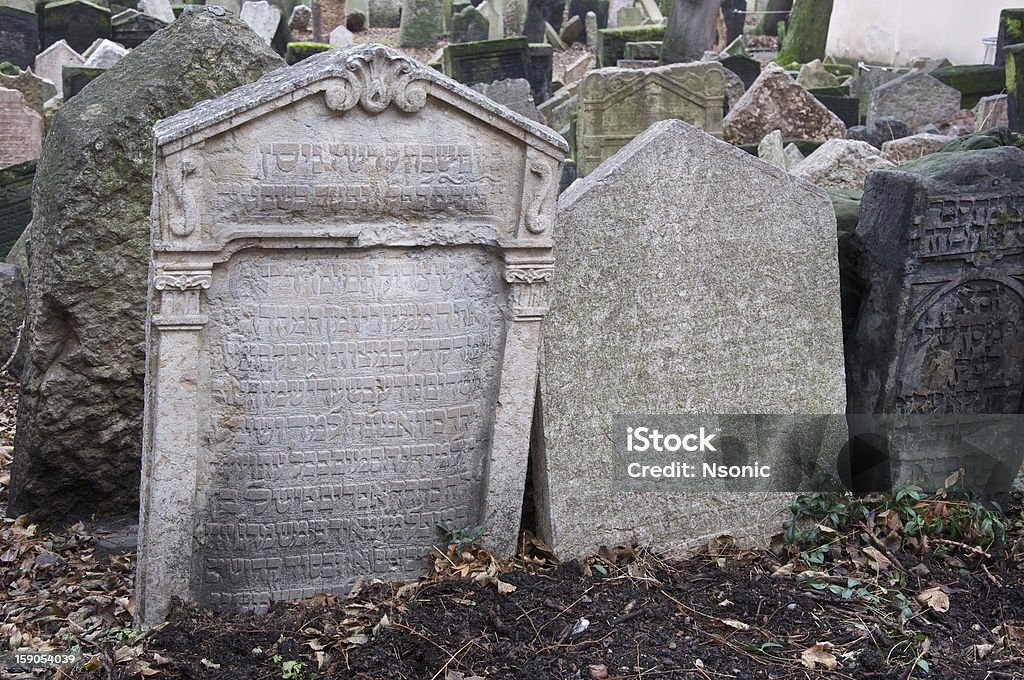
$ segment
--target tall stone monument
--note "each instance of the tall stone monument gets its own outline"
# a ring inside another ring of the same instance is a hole
[[[346,591],[358,576],[416,579],[431,545],[444,539],[437,526],[484,525],[492,549],[508,556],[515,548],[521,513],[546,285],[552,274],[551,239],[560,163],[568,148],[554,133],[382,45],[363,45],[325,52],[156,124],[154,215],[138,595],[141,623],[160,622],[173,595],[211,607],[261,608],[271,601]]]
[[[544,368],[541,390],[543,424],[533,475],[541,533],[561,558],[587,556],[599,547],[639,542],[674,552],[725,532],[739,538],[759,536],[768,519],[793,499],[784,493],[629,491],[616,484],[612,449],[614,416],[634,414],[843,414],[845,402],[836,224],[828,194],[679,120],[659,121],[560,196],[557,219],[556,273],[552,281],[551,309],[544,326]]]
[[[722,134],[724,86],[724,69],[716,62],[685,63],[645,69],[606,68],[589,72],[581,82],[577,134],[577,161],[580,176],[586,175],[656,121],[676,118],[685,121],[719,138]]]

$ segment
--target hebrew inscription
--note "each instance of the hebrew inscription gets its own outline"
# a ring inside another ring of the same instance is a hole
[[[216,273],[208,295],[211,312],[204,339],[210,394],[201,436],[210,462],[208,481],[201,483],[200,540],[205,546],[198,569],[204,605],[247,607],[324,592],[344,592],[356,575],[371,573],[407,580],[423,573],[423,547],[439,540],[438,524],[461,527],[474,523],[495,401],[505,326],[503,268],[479,249],[409,252],[376,248],[368,252],[275,257],[241,254]]]

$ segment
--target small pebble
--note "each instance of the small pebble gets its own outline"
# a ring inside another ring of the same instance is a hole
[[[609,677],[608,670],[606,666],[602,664],[590,665],[588,668],[588,675],[591,680],[604,680]]]
[[[795,603],[789,603],[791,604],[787,605],[787,609],[791,610],[795,610],[797,608],[797,604]]]

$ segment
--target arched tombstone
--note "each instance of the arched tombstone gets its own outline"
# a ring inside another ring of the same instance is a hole
[[[559,171],[567,148],[559,136],[380,44],[323,52],[156,125],[149,338],[138,589],[140,622],[147,625],[163,620],[172,595],[210,607],[261,609],[271,601],[346,591],[358,576],[411,580],[422,574],[430,545],[446,542],[438,527],[485,526],[485,542],[498,554],[513,554],[521,514],[546,286],[552,272],[551,235]]]

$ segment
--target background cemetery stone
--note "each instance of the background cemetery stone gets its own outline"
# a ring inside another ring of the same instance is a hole
[[[0,87],[17,90],[22,93],[29,107],[42,116],[45,102],[57,94],[56,86],[51,82],[34,74],[31,67],[16,76],[11,76],[0,73]]]
[[[552,281],[551,310],[544,324],[543,430],[533,470],[542,536],[561,558],[590,556],[600,545],[654,545],[670,553],[700,544],[725,532],[741,540],[761,535],[763,523],[792,500],[792,495],[628,493],[613,487],[610,432],[612,414],[673,413],[843,413],[845,404],[835,216],[826,193],[680,121],[659,121],[560,197],[557,221],[556,272]]]
[[[41,151],[43,135],[43,117],[29,106],[21,92],[12,89],[0,88],[0,169],[37,158]]]
[[[936,153],[900,167],[900,171],[871,173],[866,184],[856,236],[862,248],[858,276],[870,285],[863,298],[855,333],[846,347],[850,413],[1021,414],[1024,385],[1024,330],[1018,321],[1024,314],[1022,219],[1024,215],[1024,150],[1006,146],[976,151]],[[915,478],[925,488],[941,488],[943,478],[967,462],[955,456],[943,459],[932,452],[896,451],[892,482],[899,484]],[[1014,475],[996,470],[998,461],[975,458],[968,465],[967,488],[984,486],[992,473],[1007,483]]]
[[[640,70],[610,68],[591,71],[583,79],[580,86],[577,138],[577,160],[579,177],[586,175],[656,121],[674,118],[686,121],[716,136],[721,136],[724,92],[724,71],[717,62],[672,65]]]
[[[369,19],[372,26],[377,27],[395,27],[399,26],[400,18],[400,13],[402,5],[401,0],[370,0],[369,5],[370,16]]]
[[[97,39],[109,38],[111,34],[111,13],[108,7],[86,0],[60,0],[47,3],[42,11],[44,31],[42,41],[44,48],[63,38],[72,48],[81,53],[88,49]]]
[[[483,82],[487,83],[512,78],[524,78],[529,80],[530,47],[525,36],[498,40],[492,40],[462,44],[450,44],[443,49],[443,66],[445,74],[461,83],[469,85]]]
[[[36,164],[35,160],[0,168],[0,258],[6,257],[31,220],[31,193]]]
[[[122,46],[110,40],[102,39],[89,53],[84,65],[91,68],[98,68],[109,69],[129,52]]]
[[[975,130],[979,132],[991,128],[1008,126],[1007,103],[1008,97],[1005,93],[981,98],[974,109],[975,119]]]
[[[103,68],[93,67],[82,65],[77,65],[65,64],[62,69],[62,93],[61,97],[64,102],[68,100],[83,90],[85,86],[107,71]]]
[[[149,253],[148,216],[151,208],[152,122],[219,94],[285,64],[239,20],[196,8],[131,52],[106,74],[63,106],[48,134],[39,165],[33,199],[34,208],[27,344],[29,363],[22,381],[9,509],[15,513],[30,513],[41,520],[66,522],[97,515],[136,511],[143,403],[145,295]]]
[[[960,111],[961,96],[959,91],[944,84],[926,73],[912,72],[901,76],[875,88],[870,95],[867,119],[868,125],[878,118],[884,116],[892,116],[906,123],[912,132],[929,123],[940,125],[950,122]]]
[[[258,35],[269,45],[272,41],[276,33],[282,17],[280,9],[270,4],[265,0],[243,2],[240,14],[240,18]]]
[[[884,142],[881,149],[884,156],[893,163],[898,164],[917,159],[940,150],[945,145],[957,138],[952,136],[924,133]]]
[[[45,50],[36,56],[34,71],[37,76],[51,81],[57,89],[58,93],[62,93],[63,81],[62,68],[65,64],[78,65],[85,64],[80,54],[70,47],[64,39],[52,44]]]
[[[474,90],[495,102],[534,122],[543,123],[542,117],[534,102],[529,81],[521,79],[507,79],[487,84],[479,83],[472,86]]]
[[[131,9],[128,9],[112,17],[111,24],[112,40],[128,48],[136,47],[147,39],[154,33],[166,27],[166,23],[161,20]]]
[[[0,367],[7,363],[15,349],[25,315],[25,297],[24,282],[19,268],[12,264],[0,263]]]
[[[827,141],[802,161],[799,166],[792,171],[793,175],[825,189],[846,189],[863,190],[864,182],[868,174],[875,170],[889,170],[896,166],[884,156],[882,152],[866,142],[843,139],[833,139]]]
[[[161,21],[165,24],[173,23],[175,17],[168,0],[138,0],[136,7],[138,11]]]
[[[32,65],[39,48],[38,20],[32,0],[0,0],[0,62],[7,61],[23,68]]]
[[[486,40],[488,35],[489,27],[489,22],[473,5],[468,5],[453,16],[451,36],[453,43],[476,42]]]
[[[416,47],[432,44],[442,34],[442,4],[440,0],[404,0],[400,23],[400,45],[407,47]]]
[[[518,538],[537,374],[559,166],[567,147],[556,135],[384,46],[364,45],[325,52],[157,124],[151,290],[152,328],[149,341],[138,598],[140,622],[158,623],[175,595],[204,606],[259,608],[271,601],[347,591],[356,578],[415,579],[429,547],[443,538],[436,527],[483,525],[495,554],[511,556]],[[251,542],[241,521],[277,534],[292,534],[308,521],[321,528],[286,548]],[[263,346],[301,354],[297,362],[276,362]],[[282,379],[295,391],[283,404],[272,397]],[[363,472],[349,466],[366,456],[372,462]],[[272,459],[290,462],[284,471]]]
[[[776,64],[769,63],[739,101],[732,105],[723,122],[725,140],[735,144],[758,143],[764,136],[775,129],[779,129],[784,138],[823,140],[844,137],[847,128],[840,119],[825,107]]]

